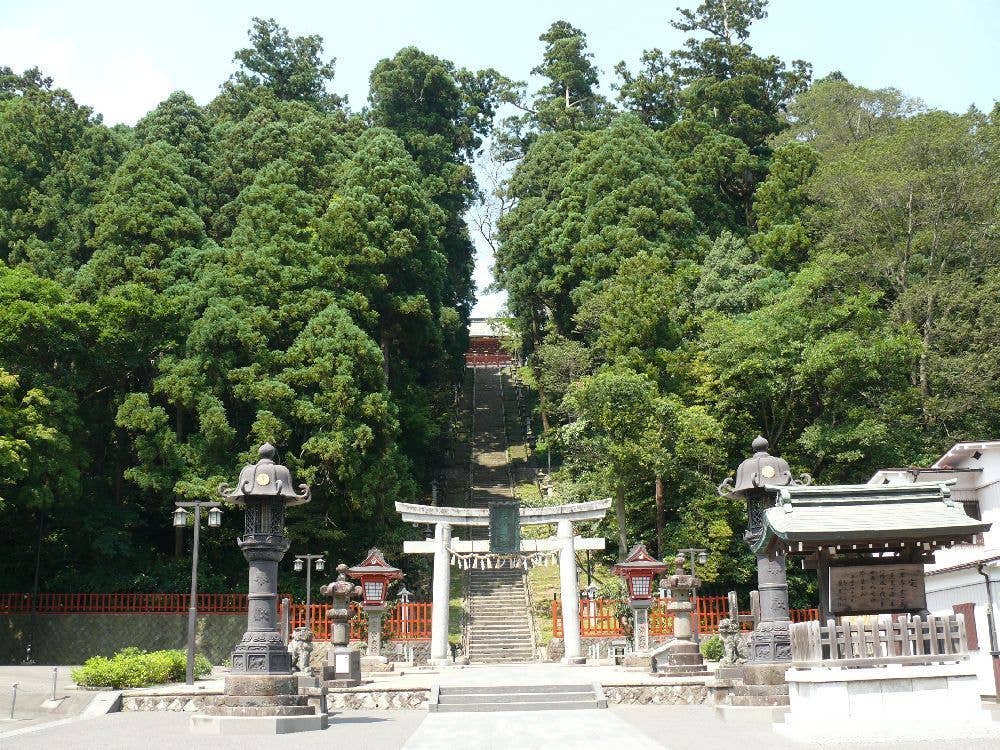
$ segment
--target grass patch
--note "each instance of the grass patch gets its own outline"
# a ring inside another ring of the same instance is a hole
[[[461,645],[462,635],[462,624],[464,613],[464,580],[465,572],[454,569],[450,578],[449,621],[449,643],[456,645]]]

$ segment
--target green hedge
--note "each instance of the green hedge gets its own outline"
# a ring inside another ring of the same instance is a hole
[[[76,684],[89,687],[130,688],[182,681],[186,676],[186,652],[182,650],[167,650],[147,652],[135,647],[128,647],[118,652],[111,658],[96,656],[89,659],[79,668],[72,670],[72,678]],[[204,677],[211,673],[212,666],[206,658],[200,654],[195,657],[195,677]]]
[[[703,656],[706,660],[716,662],[721,660],[724,654],[724,649],[722,641],[718,635],[714,635],[701,641],[700,649]]]

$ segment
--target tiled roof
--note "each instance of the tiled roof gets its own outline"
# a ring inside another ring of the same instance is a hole
[[[923,482],[897,485],[870,485],[789,486],[769,489],[778,490],[778,504],[765,511],[763,534],[754,546],[757,551],[771,546],[788,547],[794,552],[800,542],[807,551],[817,546],[869,544],[897,541],[946,543],[950,540],[970,537],[989,529],[990,524],[975,520],[966,514],[961,504],[951,501],[948,482]]]

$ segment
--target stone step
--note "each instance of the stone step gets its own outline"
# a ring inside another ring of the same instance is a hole
[[[456,695],[441,695],[439,705],[462,705],[486,703],[536,703],[541,701],[562,703],[569,702],[585,702],[594,700],[594,693],[591,689],[584,692],[564,692],[547,694],[535,693],[509,694],[494,694],[488,693]]]
[[[267,706],[230,706],[216,705],[214,706],[204,706],[201,710],[203,714],[226,716],[253,717],[282,716],[304,716],[315,715],[315,709],[312,705],[296,706],[275,705]]]
[[[736,683],[732,686],[731,691],[732,695],[737,696],[786,696],[790,693],[788,684],[772,685],[749,685]]]
[[[520,635],[529,634],[530,630],[526,624],[477,623],[473,622],[470,629],[473,633],[484,635],[502,635],[506,634],[513,635]]]
[[[443,686],[439,689],[441,695],[489,694],[494,695],[536,693],[551,693],[588,691],[593,695],[593,685],[582,684],[552,685],[521,685],[497,686],[489,685]]]
[[[228,695],[224,696],[222,705],[229,707],[250,707],[273,706],[304,706],[308,705],[308,696],[304,695],[294,694],[290,695],[252,696]]]
[[[786,695],[773,695],[769,696],[763,695],[731,695],[729,699],[730,705],[737,706],[789,706],[789,697]]]
[[[532,686],[463,686],[438,688],[438,701],[429,706],[430,711],[453,712],[563,710],[587,710],[607,707],[607,701],[598,695],[592,685],[536,685]]]

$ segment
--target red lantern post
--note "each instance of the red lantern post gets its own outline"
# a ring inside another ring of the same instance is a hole
[[[633,631],[635,663],[638,664],[644,660],[648,662],[649,644],[648,612],[652,604],[653,578],[667,569],[666,564],[653,558],[648,552],[644,544],[638,543],[631,550],[625,560],[613,567],[611,572],[624,580],[629,594],[629,604],[634,614],[634,626]]]
[[[361,660],[362,671],[370,672],[381,671],[391,671],[391,666],[381,652],[381,641],[382,619],[386,607],[387,591],[393,581],[404,578],[402,571],[388,564],[379,548],[372,548],[360,565],[348,569],[347,574],[360,581],[363,599],[363,608],[368,617],[368,639],[366,656]]]

